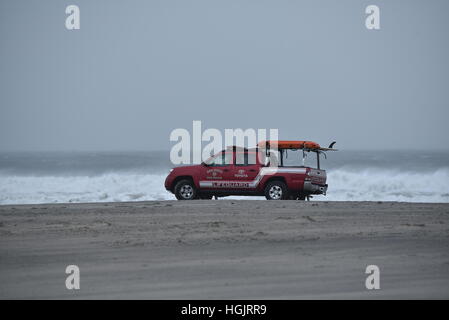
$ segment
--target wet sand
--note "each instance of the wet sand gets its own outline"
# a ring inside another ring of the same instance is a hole
[[[200,200],[182,202],[178,201],[0,206],[0,298],[51,299],[92,299],[96,298],[141,299],[356,299],[449,298],[449,204],[432,204],[376,202],[334,202]],[[81,290],[67,290],[65,286],[65,267],[74,264],[80,267]],[[380,266],[380,290],[366,290],[365,285],[365,267],[372,264]]]

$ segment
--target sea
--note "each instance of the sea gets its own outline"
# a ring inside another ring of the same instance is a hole
[[[159,200],[174,200],[175,196],[164,189],[164,181],[172,166],[169,156],[169,151],[151,151],[143,152],[0,152],[0,204],[78,203],[91,202],[110,202]],[[432,203],[449,202],[449,152],[423,151],[371,151],[342,150],[335,152],[327,152],[327,159],[321,159],[321,167],[327,170],[328,192],[326,196],[315,196],[312,200],[323,201],[380,201],[425,202]],[[231,197],[235,199],[264,199],[261,197]]]

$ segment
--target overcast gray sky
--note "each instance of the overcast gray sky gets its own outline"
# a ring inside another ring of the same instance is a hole
[[[170,148],[169,134],[173,128],[192,128],[192,120],[203,120],[203,128],[278,128],[282,139],[308,139],[324,144],[336,139],[340,148],[354,149],[401,148],[448,148],[449,92],[449,17],[449,1],[373,0],[329,1],[269,0],[214,0],[48,1],[1,0],[0,8],[0,151],[17,150],[149,150]],[[79,5],[81,13],[81,30],[69,31],[65,28],[65,7],[71,4]],[[370,31],[365,28],[365,7],[371,4],[380,6],[381,31]]]

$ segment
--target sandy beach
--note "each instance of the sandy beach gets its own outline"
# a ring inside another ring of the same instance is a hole
[[[233,200],[200,201],[168,201],[0,206],[0,299],[94,299],[98,298],[141,299],[357,299],[449,298],[449,204],[430,204],[385,202],[241,201]],[[81,290],[67,290],[65,286],[65,267],[73,264],[80,267]],[[380,267],[380,290],[366,290],[365,285],[365,267],[373,264]]]

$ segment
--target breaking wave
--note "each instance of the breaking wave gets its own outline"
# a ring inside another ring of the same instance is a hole
[[[354,171],[344,169],[328,170],[328,177],[329,189],[325,200],[344,201],[393,201],[416,202],[449,202],[449,168],[443,168],[428,172],[410,172],[373,168]]]
[[[85,202],[106,202],[129,201],[160,200],[174,199],[173,195],[167,192],[164,187],[164,182],[165,176],[160,174],[135,174],[112,173],[96,176],[0,176],[0,204],[21,204]]]
[[[90,202],[165,200],[171,200],[175,199],[173,195],[165,190],[164,185],[165,174],[106,173],[108,174],[88,176],[25,176],[0,174],[0,204],[20,204]],[[355,171],[344,168],[328,170],[328,178],[329,188],[327,196],[316,196],[313,200],[358,201],[395,201],[418,202],[449,202],[449,168],[443,168],[430,172],[410,172],[373,168],[368,168]],[[238,197],[245,199],[256,199],[253,197]]]

